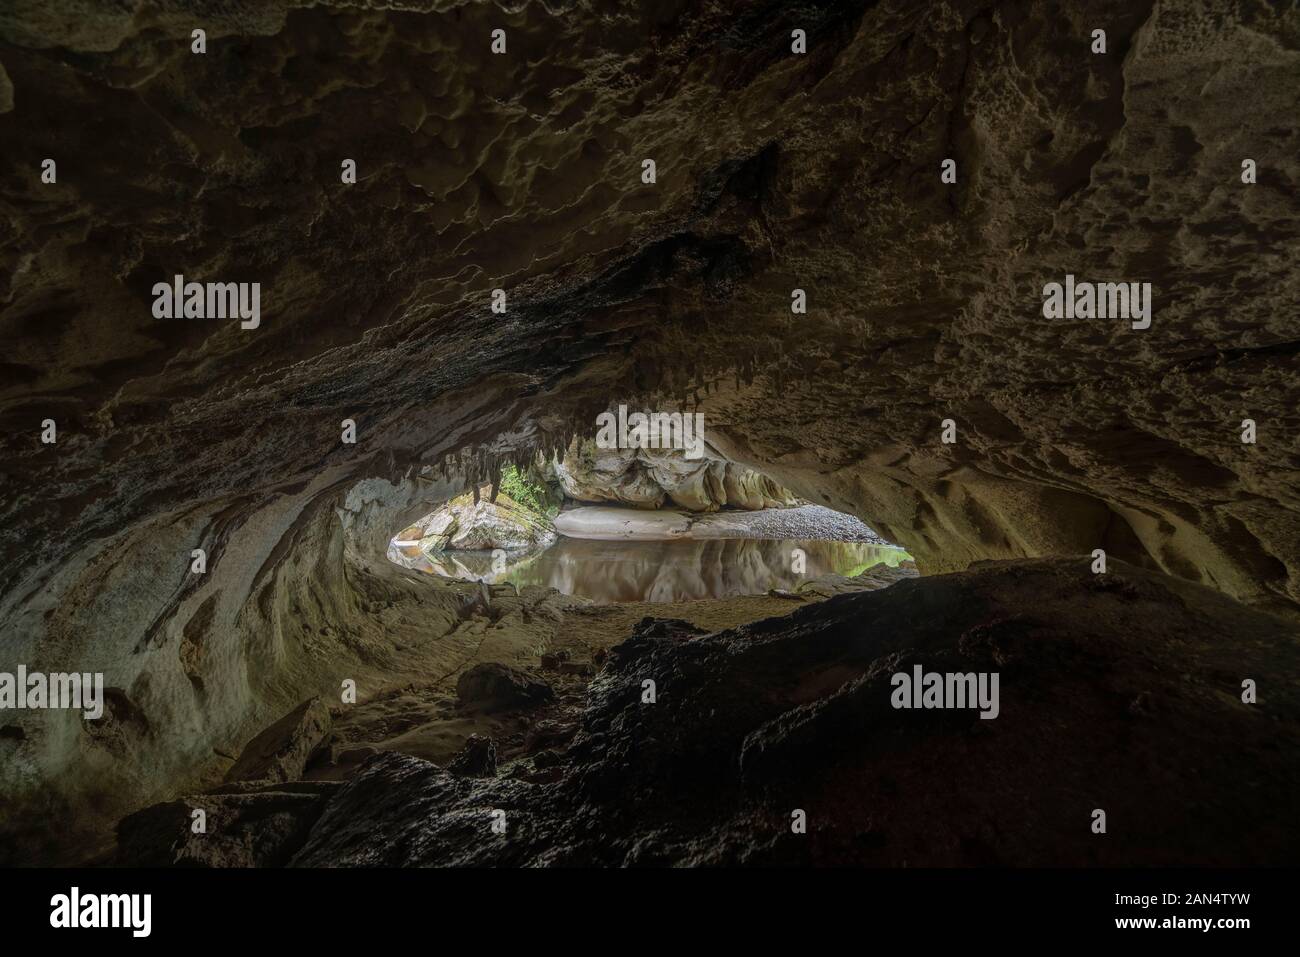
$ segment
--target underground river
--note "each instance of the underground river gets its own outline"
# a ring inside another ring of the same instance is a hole
[[[534,554],[506,556],[504,562],[485,551],[449,551],[431,561],[414,548],[402,549],[401,564],[444,577],[528,586],[545,586],[601,604],[621,602],[676,602],[764,594],[770,590],[793,591],[803,582],[827,575],[854,576],[880,562],[894,568],[909,557],[900,547],[851,542],[750,539],[686,539],[651,541],[605,541],[560,537],[553,546]]]

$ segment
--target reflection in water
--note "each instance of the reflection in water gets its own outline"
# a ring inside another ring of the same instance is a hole
[[[414,549],[392,549],[389,556],[401,564],[446,577],[498,583],[512,582],[518,586],[541,585],[601,603],[646,601],[669,602],[764,594],[770,589],[794,590],[802,582],[829,574],[853,576],[878,563],[894,566],[910,558],[902,548],[849,542],[718,539],[651,541],[601,541],[561,537],[553,546],[541,552],[510,554],[494,573],[491,552],[474,551],[446,552],[434,563]],[[803,572],[795,572],[795,548],[802,549],[805,555]]]

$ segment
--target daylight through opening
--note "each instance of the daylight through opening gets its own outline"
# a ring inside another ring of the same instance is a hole
[[[526,587],[547,587],[598,603],[691,601],[753,595],[850,590],[879,566],[913,568],[907,551],[885,540],[858,518],[801,499],[762,473],[728,460],[704,443],[691,449],[601,448],[592,439],[575,439],[562,455],[538,456],[523,467],[505,466],[498,484],[483,484],[443,503],[392,536],[388,558],[399,565],[449,579]]]

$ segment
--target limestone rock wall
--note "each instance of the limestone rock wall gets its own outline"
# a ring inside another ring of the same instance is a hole
[[[612,502],[648,510],[674,506],[694,512],[711,512],[727,507],[749,510],[786,507],[797,503],[798,499],[775,482],[755,470],[712,455],[689,460],[682,451],[635,448],[602,450],[589,441],[574,441],[563,458],[551,461],[549,468],[567,498],[586,503]]]

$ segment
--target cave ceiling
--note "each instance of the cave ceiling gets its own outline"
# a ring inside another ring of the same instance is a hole
[[[703,408],[718,446],[813,500],[858,514],[909,548],[927,571],[957,570],[978,559],[1083,553],[1102,543],[1123,557],[1279,609],[1300,601],[1300,374],[1297,369],[1300,16],[1265,2],[899,3],[239,3],[8,4],[0,16],[0,411],[5,479],[0,565],[12,613],[73,550],[98,548],[124,527],[202,507],[256,509],[307,484],[334,496],[365,477],[394,478],[457,453],[461,474],[490,471],[498,458],[562,446],[613,401],[661,402]],[[174,278],[261,283],[261,323],[154,318],[151,288]],[[1043,317],[1042,288],[1065,277],[1152,284],[1152,323]],[[357,421],[358,443],[339,444],[340,420]],[[45,418],[58,423],[57,444],[37,440]],[[807,30],[807,53],[790,52],[794,28]],[[807,314],[791,313],[792,289],[807,293]],[[1240,441],[1245,418],[1258,424],[1256,444]],[[191,30],[206,30],[206,53],[192,52]],[[1090,50],[1093,29],[1106,29],[1106,52]],[[1245,158],[1258,164],[1258,182],[1242,183]],[[42,182],[43,159],[57,161],[57,181]],[[506,291],[506,312],[491,310],[492,289]],[[505,30],[507,52],[491,52],[494,29]],[[340,181],[346,159],[356,161],[356,184]],[[943,160],[955,159],[955,183],[941,181]],[[948,418],[958,441],[939,441]]]

